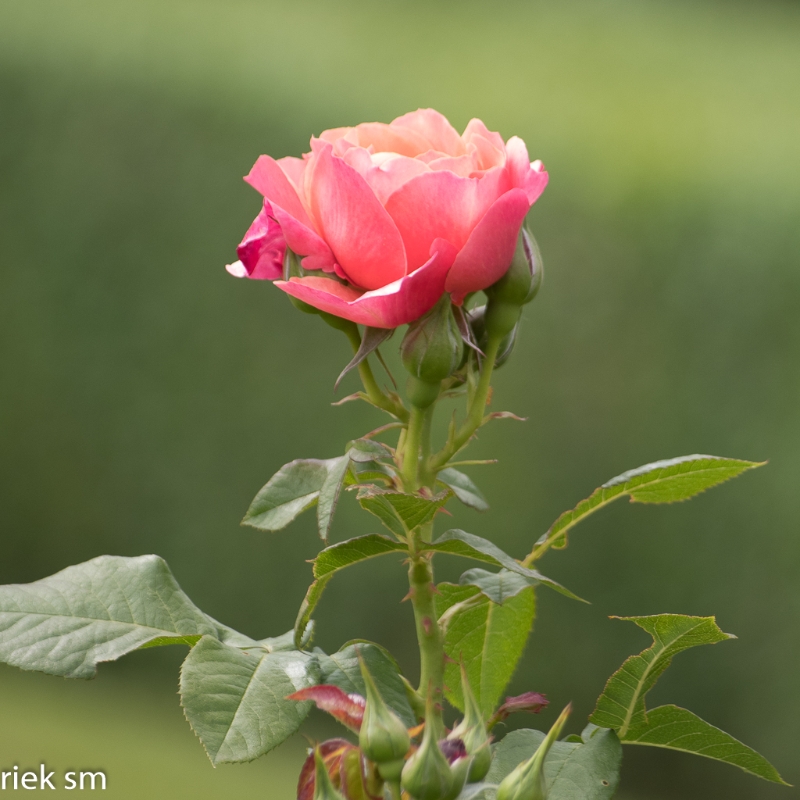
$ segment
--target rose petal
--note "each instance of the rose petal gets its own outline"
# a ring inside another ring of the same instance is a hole
[[[515,136],[510,138],[506,145],[507,159],[507,166],[513,187],[525,190],[531,205],[536,201],[547,185],[548,175],[543,169],[541,161],[530,163],[527,149],[523,140]]]
[[[266,207],[262,210],[251,225],[237,249],[238,256],[247,276],[254,279],[276,280],[281,277],[286,244],[281,228]],[[228,269],[231,274],[237,274]]]
[[[362,176],[340,158],[334,156],[329,144],[316,156],[311,183],[311,207],[322,233],[336,260],[352,282],[367,289],[377,289],[406,275],[406,257],[401,236],[396,226]]]
[[[305,688],[288,696],[286,699],[298,701],[313,701],[319,709],[328,713],[351,730],[358,733],[362,723],[366,701],[362,696],[355,694],[347,694],[339,687],[332,685],[319,685]]]
[[[335,259],[327,243],[313,230],[300,222],[278,205],[265,200],[265,208],[269,207],[270,212],[278,222],[287,245],[294,252],[302,257],[301,262],[304,269],[311,270],[323,270],[327,272],[333,272],[335,267]]]
[[[425,137],[430,144],[431,148],[452,156],[460,156],[466,153],[465,145],[458,133],[441,113],[431,108],[427,108],[408,113],[397,118],[389,124],[393,127],[400,127],[410,129]]]
[[[497,200],[475,227],[466,243],[459,253],[447,277],[446,290],[451,293],[453,302],[460,305],[466,294],[485,288],[496,282],[507,271],[513,257],[520,228],[530,206],[525,192],[521,189],[512,189]]]
[[[311,276],[276,282],[276,286],[287,293],[321,310],[363,325],[382,328],[394,328],[417,319],[433,307],[444,292],[446,276],[456,254],[455,248],[447,241],[437,240],[433,247],[434,253],[427,263],[412,273],[380,289],[361,293],[351,287],[326,278]]]
[[[477,149],[481,163],[480,169],[488,169],[493,166],[503,166],[505,162],[505,155],[506,151],[502,136],[496,132],[489,131],[481,120],[473,118],[468,124],[462,137],[467,146],[474,145]]]
[[[367,148],[371,146],[377,152],[392,152],[402,155],[413,157],[431,148],[425,137],[410,129],[394,127],[384,123],[362,123],[356,127],[359,146]]]
[[[245,180],[271,202],[279,206],[301,223],[307,227],[313,227],[308,215],[294,187],[281,167],[275,160],[268,156],[263,155],[259,157]]]
[[[479,178],[462,178],[449,171],[432,171],[410,179],[388,198],[385,207],[397,226],[403,240],[410,270],[417,268],[428,260],[432,242],[438,238],[446,239],[459,250],[464,246],[473,228],[497,198],[511,187],[506,170],[498,169]]]

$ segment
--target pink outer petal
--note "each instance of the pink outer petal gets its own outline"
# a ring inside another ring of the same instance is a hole
[[[246,276],[255,279],[275,280],[282,277],[282,268],[286,245],[281,228],[264,207],[251,225],[237,249],[237,254],[245,271],[244,275],[234,267],[234,271],[227,270],[238,277]]]
[[[446,239],[459,250],[463,247],[474,227],[496,199],[511,188],[506,171],[498,168],[478,178],[462,178],[449,171],[431,171],[411,179],[388,198],[385,208],[395,222],[403,238],[410,270],[414,269],[425,262],[429,256],[432,242],[438,238]]]
[[[301,263],[304,268],[310,270],[323,270],[327,272],[333,272],[335,267],[335,259],[328,245],[315,231],[300,222],[278,205],[265,200],[265,207],[275,218],[279,224],[286,243],[292,251],[301,256]]]
[[[452,156],[460,156],[466,153],[465,145],[458,133],[441,113],[433,109],[429,108],[411,112],[397,118],[390,123],[392,127],[403,127],[414,131],[425,137],[430,144],[431,148]]]
[[[512,261],[520,228],[530,207],[525,191],[521,189],[512,189],[496,201],[473,230],[467,242],[456,258],[447,278],[446,290],[451,293],[454,304],[461,304],[466,294],[488,287],[502,277]]]
[[[514,136],[510,138],[506,146],[508,169],[512,184],[516,188],[521,188],[525,190],[531,205],[535,202],[544,190],[548,181],[548,174],[543,169],[540,161],[530,163],[527,149],[524,142],[518,137]]]
[[[361,294],[357,290],[325,278],[311,276],[276,282],[275,285],[287,293],[321,310],[363,325],[382,328],[394,328],[417,319],[433,307],[444,292],[447,273],[456,255],[455,249],[447,242],[440,240],[434,243],[433,255],[427,263],[414,272],[383,288]]]
[[[271,202],[279,206],[305,226],[312,227],[310,220],[296,190],[279,164],[269,156],[262,155],[258,159],[245,180]]]
[[[313,171],[310,199],[313,213],[323,236],[333,253],[336,261],[354,283],[367,289],[377,289],[406,275],[406,257],[402,239],[396,226],[362,176],[340,158],[334,157],[331,146],[327,145],[317,156]]]

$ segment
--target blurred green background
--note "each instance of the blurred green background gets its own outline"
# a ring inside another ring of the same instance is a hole
[[[570,698],[576,705],[572,727],[579,731],[606,679],[627,655],[648,645],[644,634],[607,616],[670,612],[712,615],[740,640],[680,656],[651,699],[682,704],[763,752],[791,783],[800,783],[800,322],[800,8],[796,3],[639,0],[453,2],[188,0],[3,0],[0,14],[0,582],[28,582],[99,554],[162,554],[190,596],[206,611],[253,636],[276,635],[291,627],[318,547],[311,517],[274,536],[241,529],[237,523],[255,492],[280,465],[295,457],[329,457],[382,418],[367,406],[332,407],[334,379],[349,356],[346,342],[316,319],[298,314],[270,284],[233,280],[222,269],[259,207],[259,197],[239,179],[259,154],[300,155],[313,132],[433,105],[461,128],[475,115],[507,137],[518,133],[551,173],[551,184],[529,218],[546,259],[546,287],[529,309],[513,360],[497,376],[494,407],[530,417],[489,427],[471,452],[501,463],[471,470],[494,508],[486,515],[457,511],[455,522],[521,557],[558,514],[615,474],[652,460],[696,452],[771,461],[769,466],[679,507],[614,506],[581,526],[567,551],[547,555],[542,569],[594,603],[586,607],[542,591],[537,628],[511,689],[546,691],[553,707],[535,723],[546,726]],[[106,769],[111,797],[221,798],[243,793],[290,799],[304,746],[299,737],[258,763],[213,770],[181,715],[176,692],[180,648],[134,654],[86,685],[0,668],[0,764]],[[354,569],[331,585],[318,613],[318,643],[328,650],[357,635],[383,642],[415,674],[413,634],[401,567],[390,559]],[[702,759],[643,748],[628,748],[620,798],[787,798],[799,795]],[[374,529],[347,497],[334,526],[342,539]],[[332,728],[312,714],[309,733],[322,736]],[[442,564],[441,575],[455,580],[464,564]],[[356,388],[351,375],[339,396]]]

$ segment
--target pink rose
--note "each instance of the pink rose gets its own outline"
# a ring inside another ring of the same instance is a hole
[[[432,308],[444,292],[450,292],[454,303],[461,304],[466,294],[492,286],[509,268],[524,217],[546,186],[548,177],[540,161],[530,162],[525,143],[516,136],[506,142],[477,119],[472,119],[461,136],[435,109],[422,109],[400,117],[389,123],[363,123],[355,127],[331,129],[311,140],[311,151],[301,158],[261,156],[245,179],[264,196],[263,208],[238,248],[239,261],[227,268],[234,276],[273,280],[281,290],[323,311],[372,327],[393,328],[413,321]],[[301,257],[304,270],[320,273],[282,280],[283,257],[287,246]]]

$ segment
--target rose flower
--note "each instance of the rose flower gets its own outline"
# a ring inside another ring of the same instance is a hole
[[[449,292],[454,303],[461,304],[468,293],[487,288],[501,278],[510,265],[523,219],[548,182],[540,161],[530,162],[525,143],[516,136],[507,141],[474,118],[460,136],[443,115],[430,108],[403,115],[390,123],[370,123],[328,130],[311,140],[311,151],[301,158],[260,156],[245,180],[264,196],[263,208],[237,250],[240,260],[227,268],[234,276],[273,280],[280,289],[316,308],[370,327],[392,328],[411,322],[432,308],[444,292]],[[287,247],[301,258],[303,276],[284,276],[283,263]]]

